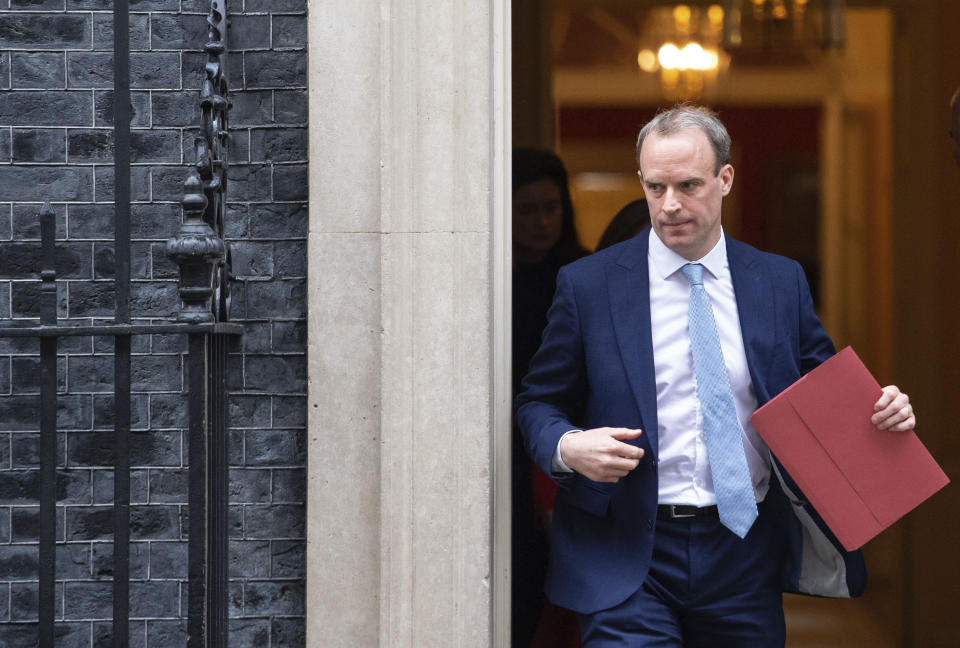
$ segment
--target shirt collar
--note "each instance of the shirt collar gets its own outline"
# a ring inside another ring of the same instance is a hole
[[[692,262],[673,251],[664,244],[654,230],[651,227],[649,239],[649,256],[657,273],[661,279],[665,279],[676,272],[684,265]],[[701,264],[716,278],[720,277],[727,270],[727,257],[725,236],[721,229],[721,235],[716,245],[703,257],[695,262]]]

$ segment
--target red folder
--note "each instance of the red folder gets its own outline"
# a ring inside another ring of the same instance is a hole
[[[874,405],[882,393],[880,386],[852,349],[847,347],[803,377],[755,412],[751,418],[752,424],[834,534],[847,550],[857,549],[947,484],[949,480],[914,433],[879,430],[870,422]]]

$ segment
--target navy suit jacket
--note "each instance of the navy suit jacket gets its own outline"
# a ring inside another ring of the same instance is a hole
[[[631,239],[561,268],[543,339],[517,400],[517,418],[531,456],[545,473],[552,474],[552,459],[561,435],[571,430],[610,426],[644,430],[634,442],[646,452],[638,467],[616,483],[596,483],[578,474],[557,477],[559,488],[554,510],[547,594],[553,603],[586,614],[617,605],[639,588],[649,569],[656,526],[658,427],[648,281],[648,235],[655,235],[648,229]],[[757,401],[760,406],[832,355],[836,351],[816,316],[804,273],[797,262],[761,251],[727,237],[726,246],[748,365]],[[783,590],[829,596],[858,596],[865,584],[865,570],[860,552],[846,553],[814,512],[776,460],[768,500],[781,526],[788,557],[784,566]]]

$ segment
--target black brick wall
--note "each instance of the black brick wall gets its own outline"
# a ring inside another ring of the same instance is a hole
[[[306,0],[228,0],[231,17],[229,72],[232,94],[228,235],[234,260],[232,319],[246,323],[246,336],[230,357],[230,508],[231,648],[304,646],[305,580],[307,118],[306,67]],[[0,324],[38,317],[39,207],[44,199],[52,202],[57,216],[59,317],[78,323],[106,322],[113,316],[112,5],[111,0],[0,0]],[[175,316],[177,268],[164,255],[164,243],[180,226],[182,188],[193,150],[209,0],[131,0],[132,154],[132,308],[135,319],[162,321]],[[131,522],[131,646],[155,648],[185,645],[187,483],[183,338],[157,335],[133,340]],[[63,648],[109,646],[112,560],[112,340],[86,337],[61,340],[59,350],[57,566],[57,638]],[[0,647],[35,644],[37,611],[38,461],[38,343],[28,339],[0,339]]]

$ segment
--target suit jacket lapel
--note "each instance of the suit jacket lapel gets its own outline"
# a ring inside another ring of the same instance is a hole
[[[647,439],[654,457],[658,455],[656,389],[650,318],[648,265],[648,242],[649,228],[628,243],[619,257],[607,266],[607,281],[612,319],[623,365],[639,409],[644,433],[639,439]]]
[[[770,281],[759,262],[759,256],[750,247],[727,236],[727,253],[737,306],[746,357],[756,395],[761,405],[769,399],[766,381],[776,342],[775,295]]]

